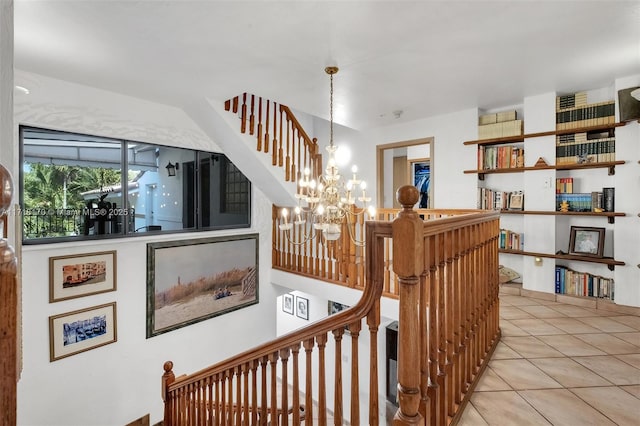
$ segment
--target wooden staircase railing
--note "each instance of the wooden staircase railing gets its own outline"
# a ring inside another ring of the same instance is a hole
[[[366,261],[362,298],[350,308],[188,376],[175,377],[170,360],[164,365],[163,396],[165,403],[165,425],[279,425],[318,424],[324,426],[332,413],[334,424],[379,424],[378,347],[377,339],[380,320],[380,302],[387,273],[397,276],[396,296],[399,300],[398,387],[399,408],[393,421],[394,425],[430,424],[439,426],[456,423],[478,379],[499,339],[498,254],[499,215],[495,212],[450,210],[439,213],[448,216],[424,221],[413,208],[419,194],[414,187],[408,186],[398,191],[403,210],[393,221],[369,221],[364,228],[366,243],[365,255]],[[346,375],[342,369],[343,351],[350,351],[351,365]],[[328,370],[327,348],[333,348],[334,359]],[[327,402],[327,389],[333,389],[334,399],[332,405]],[[360,411],[361,405],[368,407],[368,419]],[[358,352],[368,342],[369,352]],[[368,331],[361,334],[364,319]],[[343,339],[351,342],[343,348]],[[362,365],[370,366],[362,372]]]
[[[240,132],[256,136],[256,151],[272,155],[272,165],[284,168],[286,182],[298,182],[303,176],[305,168],[309,168],[311,176],[319,176],[322,172],[322,155],[318,151],[317,139],[311,139],[288,107],[252,94],[245,93],[241,96],[237,96],[225,102],[225,110],[240,115]]]

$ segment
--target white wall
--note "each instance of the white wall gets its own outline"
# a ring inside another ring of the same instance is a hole
[[[477,124],[478,116],[477,109],[471,109],[458,112],[414,121],[382,128],[378,128],[363,132],[368,144],[377,145],[434,137],[433,147],[432,172],[434,193],[432,208],[476,208],[476,199],[477,175],[462,173],[467,169],[476,169],[476,154],[474,149],[463,146],[463,141],[477,139]],[[357,156],[360,162],[367,164],[375,165],[375,149],[369,148],[366,152],[358,151]]]
[[[275,306],[276,291],[270,283],[271,230],[271,204],[255,184],[253,190],[253,213],[251,229],[149,236],[109,240],[27,246],[22,249],[23,362],[24,368],[18,386],[18,425],[123,425],[149,412],[153,423],[161,421],[163,408],[160,393],[160,380],[164,361],[172,360],[177,375],[196,371],[275,336]],[[148,339],[146,339],[146,244],[150,242],[247,233],[260,233],[259,304]],[[16,99],[15,122],[40,127],[213,151],[218,147],[194,125],[181,110],[58,80],[19,72],[20,77],[32,82],[30,95]],[[53,303],[48,302],[48,260],[50,256],[100,251],[117,249],[118,291]],[[48,320],[50,316],[113,301],[117,303],[117,342],[50,363]],[[253,323],[245,318],[262,318]]]

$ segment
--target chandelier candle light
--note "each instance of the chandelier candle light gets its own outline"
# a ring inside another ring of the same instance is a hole
[[[302,244],[315,236],[314,230],[320,230],[326,240],[336,240],[341,237],[342,224],[346,220],[350,238],[355,244],[364,245],[363,240],[358,240],[349,223],[354,221],[357,216],[368,213],[370,219],[375,217],[375,209],[370,205],[367,210],[358,207],[356,201],[360,201],[364,205],[372,199],[366,195],[366,182],[359,180],[357,176],[357,165],[351,167],[352,177],[345,183],[340,174],[335,157],[337,149],[333,142],[333,77],[338,71],[338,67],[325,67],[325,71],[330,77],[330,133],[329,144],[326,148],[329,156],[324,174],[315,178],[311,177],[309,168],[305,168],[304,175],[298,183],[298,190],[296,194],[298,205],[294,210],[293,222],[288,221],[289,212],[286,208],[281,210],[284,223],[278,225],[280,229],[286,232],[287,239],[296,244]],[[295,226],[301,227],[308,223],[312,225],[304,235],[303,241],[298,243],[291,241],[289,231]],[[356,196],[358,185],[361,190],[361,196]],[[302,202],[306,202],[306,206],[302,206]]]

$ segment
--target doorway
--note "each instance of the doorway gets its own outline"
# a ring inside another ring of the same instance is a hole
[[[415,207],[428,208],[434,208],[433,192],[434,188],[434,137],[411,140],[379,145],[376,148],[377,174],[377,199],[379,208],[400,208],[395,195],[396,191],[400,186],[410,184],[416,185],[421,192],[421,198]]]

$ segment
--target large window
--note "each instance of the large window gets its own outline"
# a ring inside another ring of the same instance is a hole
[[[158,232],[245,227],[250,226],[250,181],[222,154],[54,131],[24,126],[20,128],[22,172],[21,200],[23,231],[23,240],[27,243],[137,235],[149,232]]]

